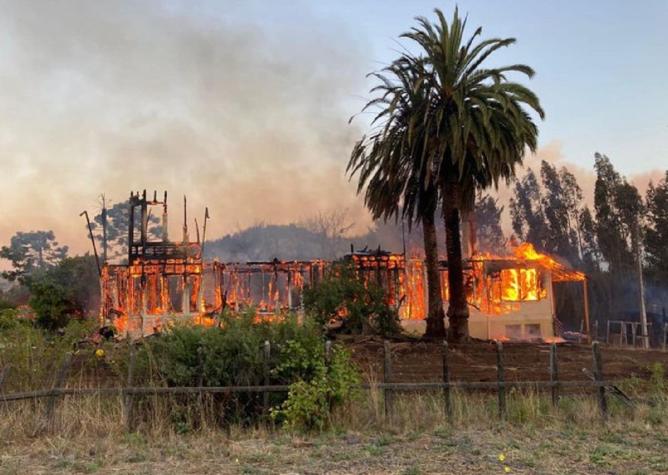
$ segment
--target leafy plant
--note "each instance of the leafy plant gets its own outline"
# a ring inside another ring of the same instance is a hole
[[[292,376],[298,375],[299,379],[291,385],[288,397],[280,406],[272,410],[272,418],[283,422],[284,427],[293,430],[323,430],[328,424],[332,408],[351,398],[356,384],[360,381],[359,375],[351,363],[349,351],[337,346],[332,348],[331,363],[326,365],[323,345],[306,347],[303,343],[294,340],[288,342],[284,362],[276,370],[279,374],[286,373]]]
[[[80,256],[72,258],[66,258],[61,262],[45,271],[37,272],[30,277],[28,284],[31,294],[30,305],[37,314],[37,322],[41,327],[51,330],[62,328],[66,326],[72,317],[81,317],[94,306],[93,300],[99,293],[97,273],[93,256]]]
[[[347,264],[333,265],[323,280],[313,287],[304,289],[304,306],[307,313],[319,324],[323,326],[333,322],[341,323],[341,330],[352,334],[379,334],[384,336],[399,333],[401,330],[397,311],[388,304],[384,289],[379,285],[370,281],[366,282],[357,274],[352,266]]]

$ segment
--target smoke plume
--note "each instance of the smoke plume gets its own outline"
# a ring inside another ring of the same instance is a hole
[[[94,212],[100,192],[117,201],[125,200],[132,189],[169,190],[172,215],[170,226],[179,229],[181,196],[188,193],[191,217],[201,218],[205,204],[211,210],[210,236],[216,236],[261,221],[277,223],[295,221],[312,211],[347,207],[362,229],[369,220],[343,171],[351,146],[361,131],[346,122],[359,107],[353,96],[366,89],[362,45],[348,37],[344,27],[310,18],[307,7],[297,29],[285,31],[246,11],[247,3],[228,3],[217,12],[200,15],[192,3],[172,4],[143,1],[92,2],[87,0],[36,3],[18,0],[1,2],[0,29],[2,33],[0,115],[0,244],[6,244],[15,230],[51,229],[77,253],[88,249],[82,219],[77,216],[84,209]]]

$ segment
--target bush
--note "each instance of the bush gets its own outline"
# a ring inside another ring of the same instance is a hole
[[[286,350],[284,361],[276,370],[279,374],[288,374],[299,379],[291,385],[288,397],[281,405],[272,410],[272,418],[283,423],[284,427],[293,430],[323,430],[328,424],[332,408],[350,399],[353,394],[354,386],[360,382],[360,377],[352,365],[349,352],[338,346],[332,348],[331,362],[327,366],[322,345],[306,347],[299,341],[290,341]]]
[[[269,341],[271,350],[268,364],[272,367],[277,366],[289,341],[309,342],[309,345],[323,345],[323,337],[314,325],[298,325],[295,317],[291,315],[280,321],[272,322],[257,322],[253,310],[240,314],[224,314],[221,318],[221,326],[209,328],[189,324],[177,325],[158,337],[146,339],[144,346],[144,358],[150,360],[158,376],[170,386],[195,386],[201,381],[206,386],[257,385],[263,382],[265,364],[263,354],[264,341]],[[284,384],[286,380],[279,380],[275,384]]]
[[[16,328],[21,325],[30,325],[30,322],[23,320],[18,317],[19,313],[18,311],[10,308],[11,309],[0,309],[0,332],[5,332]]]
[[[15,306],[10,302],[1,296],[0,297],[0,312],[7,310],[10,310],[15,308]]]
[[[56,266],[32,276],[28,279],[28,286],[31,292],[30,305],[37,315],[36,323],[47,330],[54,330],[65,327],[72,317],[83,317],[87,311],[96,306],[92,299],[99,295],[99,282],[94,259],[90,255],[71,258],[66,258]]]
[[[326,325],[333,321],[341,323],[341,331],[356,334],[377,334],[385,336],[396,334],[401,331],[398,314],[396,310],[387,303],[384,288],[372,282],[364,282],[357,274],[352,266],[345,264],[340,264],[331,268],[325,278],[315,286],[304,290],[304,306],[308,315],[313,317],[320,325]]]
[[[352,384],[357,381],[357,375],[346,352],[335,348],[329,370],[325,364],[324,337],[321,330],[313,322],[300,325],[292,315],[275,322],[257,322],[253,311],[242,314],[226,314],[221,317],[221,326],[209,328],[191,325],[176,325],[161,335],[144,340],[137,354],[135,369],[135,384],[162,382],[168,386],[231,386],[264,385],[267,368],[269,372],[269,384],[291,385],[289,396],[279,393],[271,393],[269,403],[276,408],[271,412],[276,420],[292,428],[320,428],[326,423],[329,409],[349,397]],[[264,415],[263,399],[259,394],[218,395],[215,399],[224,405],[218,414],[224,419],[234,418],[237,422],[248,423],[260,420]],[[120,377],[127,372],[127,358],[125,354],[113,359]],[[270,341],[270,359],[265,361],[263,349],[265,341]]]
[[[53,383],[53,377],[66,352],[74,350],[76,343],[92,332],[92,323],[75,321],[69,324],[58,334],[52,333],[35,326],[29,321],[16,317],[15,311],[2,311],[0,315],[0,368],[7,366],[11,367],[9,380],[3,384],[3,391],[15,390],[46,389]]]

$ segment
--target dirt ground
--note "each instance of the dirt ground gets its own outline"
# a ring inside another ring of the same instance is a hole
[[[392,359],[392,376],[395,382],[415,382],[440,381],[442,377],[442,344],[410,341],[395,341],[391,343]],[[450,345],[448,357],[451,381],[496,381],[496,351],[494,343],[475,342],[461,345]],[[605,380],[619,380],[634,377],[646,379],[650,376],[650,368],[655,363],[660,363],[668,371],[668,352],[615,347],[601,344],[603,371]],[[549,345],[526,343],[505,343],[504,349],[505,380],[542,381],[549,380]],[[566,381],[587,380],[582,368],[592,371],[592,345],[569,343],[558,344],[558,361],[559,379]],[[383,341],[377,338],[358,338],[341,339],[351,349],[354,359],[362,370],[378,381],[382,380],[383,350]]]

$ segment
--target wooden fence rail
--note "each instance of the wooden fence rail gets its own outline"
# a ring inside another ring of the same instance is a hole
[[[390,342],[385,342],[383,349],[383,382],[371,384],[357,384],[356,389],[382,391],[385,417],[391,419],[394,407],[394,394],[399,392],[434,391],[442,391],[444,412],[447,418],[452,419],[452,398],[451,389],[474,390],[491,390],[497,392],[499,417],[504,420],[507,414],[506,393],[508,388],[528,388],[549,390],[553,405],[558,406],[559,390],[566,388],[583,388],[595,390],[602,418],[606,418],[608,410],[606,391],[616,388],[614,381],[605,381],[603,375],[603,365],[598,342],[592,343],[593,378],[588,380],[559,381],[556,344],[551,346],[549,357],[549,381],[506,381],[504,369],[503,346],[499,341],[496,348],[497,360],[497,377],[495,381],[468,382],[464,381],[451,381],[448,360],[448,345],[444,342],[442,349],[443,364],[442,381],[424,382],[396,382],[392,380],[392,355]],[[74,388],[62,387],[71,361],[71,355],[66,355],[54,379],[52,387],[48,389],[0,394],[0,403],[15,401],[47,398],[45,421],[49,426],[53,426],[56,399],[66,396],[103,395],[120,397],[123,406],[124,424],[128,431],[133,431],[133,409],[135,396],[150,395],[207,394],[223,394],[258,393],[263,395],[262,401],[263,411],[269,413],[269,393],[286,393],[291,389],[289,385],[269,385],[269,361],[271,350],[269,342],[265,342],[261,350],[263,358],[263,385],[229,386],[202,386],[202,378],[198,379],[199,386],[157,387],[133,386],[135,351],[131,351],[128,368],[127,387],[89,388]],[[328,366],[331,358],[331,342],[325,342],[325,361]],[[6,367],[0,369],[0,385],[8,371]]]
[[[210,386],[146,387],[73,388],[55,388],[51,389],[0,394],[0,402],[7,402],[32,399],[38,399],[53,396],[105,395],[113,396],[136,395],[193,394],[203,393],[218,394],[289,392],[290,385],[258,385],[256,386]],[[354,385],[355,389],[366,390],[376,390],[398,392],[408,392],[428,390],[459,389],[527,388],[544,389],[555,386],[573,388],[586,388],[609,387],[619,382],[615,381],[595,381],[576,380],[572,381],[561,381],[557,383],[548,381],[507,381],[499,383],[495,381],[483,382],[459,382],[453,381],[447,384],[442,382],[402,383],[388,383],[362,384]]]

